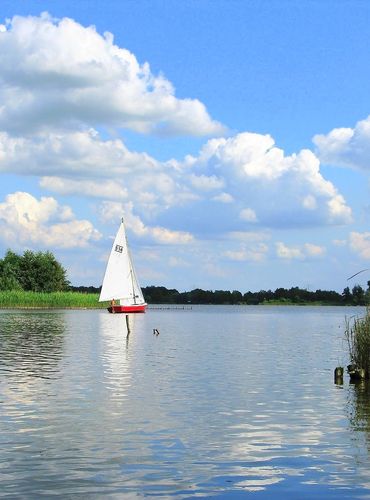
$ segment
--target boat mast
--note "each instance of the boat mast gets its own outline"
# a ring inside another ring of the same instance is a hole
[[[134,303],[135,305],[136,303],[136,299],[135,286],[134,275],[129,247],[128,242],[126,231],[125,229],[124,235],[125,233],[125,237],[126,249],[128,257],[130,269],[130,273],[132,288],[132,292]],[[123,225],[124,223],[124,218],[122,217],[121,221]]]
[[[133,271],[131,267],[130,272],[132,284],[133,295],[134,303],[135,305],[136,303],[136,297],[134,281]]]

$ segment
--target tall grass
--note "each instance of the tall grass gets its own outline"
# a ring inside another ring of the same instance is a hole
[[[366,378],[370,378],[370,306],[368,306],[364,318],[346,319],[346,323],[345,334],[348,346],[351,364],[356,366],[358,368],[362,368],[365,370]]]
[[[20,291],[14,290],[12,291],[0,291],[0,308],[106,308],[108,303],[98,303],[99,294],[88,294],[76,292],[53,292],[47,293],[42,292]]]

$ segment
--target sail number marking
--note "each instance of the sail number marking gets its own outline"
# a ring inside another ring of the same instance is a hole
[[[123,246],[117,245],[115,247],[115,251],[119,252],[120,253],[124,252],[123,251]]]

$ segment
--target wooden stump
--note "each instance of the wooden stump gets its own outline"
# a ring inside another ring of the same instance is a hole
[[[344,371],[343,367],[336,367],[334,373],[334,382],[339,385],[343,384],[343,377]]]

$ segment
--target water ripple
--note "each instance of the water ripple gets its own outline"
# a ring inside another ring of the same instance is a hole
[[[329,308],[198,307],[188,311],[149,311],[147,315],[130,316],[131,334],[127,337],[125,317],[100,311],[0,312],[0,497],[37,498],[58,495],[68,498],[141,498],[145,496],[165,498],[217,497],[236,498],[251,495],[263,500],[281,498],[313,498],[346,499],[369,498],[370,396],[367,386],[334,386],[331,372],[341,354],[341,325],[349,309]],[[152,336],[153,328],[158,328],[160,336]]]

